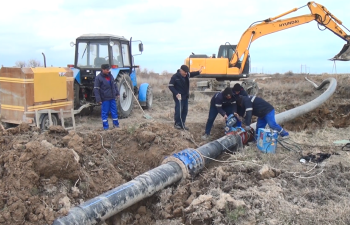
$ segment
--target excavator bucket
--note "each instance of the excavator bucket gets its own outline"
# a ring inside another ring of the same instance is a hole
[[[340,52],[331,59],[330,60],[334,61],[338,60],[336,61],[349,61],[350,59],[350,43],[346,43],[348,44],[345,44]]]

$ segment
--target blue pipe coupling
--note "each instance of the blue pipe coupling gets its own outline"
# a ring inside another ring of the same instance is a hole
[[[205,161],[202,155],[195,149],[189,148],[181,151],[177,153],[172,154],[171,156],[167,157],[163,160],[162,164],[164,164],[170,161],[176,162],[181,168],[183,173],[183,179],[190,176],[193,177],[199,173],[204,167],[205,163]]]

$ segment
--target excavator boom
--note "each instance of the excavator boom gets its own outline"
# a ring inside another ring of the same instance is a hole
[[[241,38],[238,44],[235,52],[232,56],[230,63],[230,67],[234,67],[242,56],[247,57],[246,54],[249,53],[249,48],[252,42],[261,37],[265,35],[280,31],[301,25],[315,20],[318,24],[323,26],[333,32],[333,33],[347,42],[343,47],[343,48],[338,54],[334,56],[331,60],[350,61],[350,50],[349,46],[350,40],[350,36],[341,28],[342,22],[338,18],[333,15],[323,6],[317,3],[313,2],[308,2],[307,5],[311,12],[311,14],[305,15],[279,20],[278,19],[282,17],[298,10],[298,8],[295,8],[289,11],[275,17],[267,19],[259,23],[251,25],[244,33]]]
[[[213,80],[197,82],[197,91],[214,91],[223,90],[227,85],[231,86],[231,82],[241,80],[244,87],[248,94],[256,94],[258,89],[257,85],[254,80],[248,79],[250,70],[250,58],[249,49],[251,44],[257,39],[263,36],[291,28],[308,23],[312,21],[316,21],[321,31],[320,26],[331,31],[346,42],[341,51],[329,60],[350,61],[350,37],[348,34],[350,31],[343,25],[342,21],[329,12],[325,7],[315,2],[309,2],[304,6],[299,8],[295,8],[288,11],[277,16],[253,23],[242,35],[237,45],[221,45],[216,59],[215,54],[211,57],[205,55],[196,55],[192,53],[185,61],[185,64],[189,66],[190,71],[196,71],[200,68],[204,68],[199,76],[195,78],[210,78]],[[297,11],[307,6],[311,12],[310,14],[302,15],[284,19],[283,17]]]

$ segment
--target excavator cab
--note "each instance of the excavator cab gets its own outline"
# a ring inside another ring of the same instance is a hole
[[[228,58],[229,62],[236,50],[237,45],[220,45],[217,58]],[[242,74],[249,74],[250,70],[250,55],[248,55],[248,57],[244,66],[244,68],[242,72]],[[241,68],[242,61],[240,60],[236,63],[235,67],[240,68]]]

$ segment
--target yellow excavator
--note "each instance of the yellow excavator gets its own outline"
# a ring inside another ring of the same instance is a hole
[[[197,55],[193,53],[189,57],[185,59],[185,64],[190,67],[190,71],[196,71],[201,67],[203,67],[201,74],[195,78],[216,78],[209,81],[205,81],[197,82],[197,90],[202,91],[219,91],[230,85],[231,87],[233,81],[243,80],[242,85],[248,93],[252,95],[257,93],[258,87],[256,83],[248,78],[250,69],[250,61],[249,48],[253,41],[265,35],[302,25],[314,20],[320,25],[327,28],[339,37],[343,39],[346,43],[341,51],[330,60],[350,61],[350,36],[339,26],[343,26],[350,34],[350,32],[342,23],[338,18],[333,15],[323,6],[315,2],[309,2],[304,6],[299,8],[295,8],[280,15],[253,23],[243,34],[237,45],[221,45],[216,58],[215,53],[210,57],[206,55]],[[302,8],[308,6],[312,14],[303,15],[285,19],[278,19]]]

